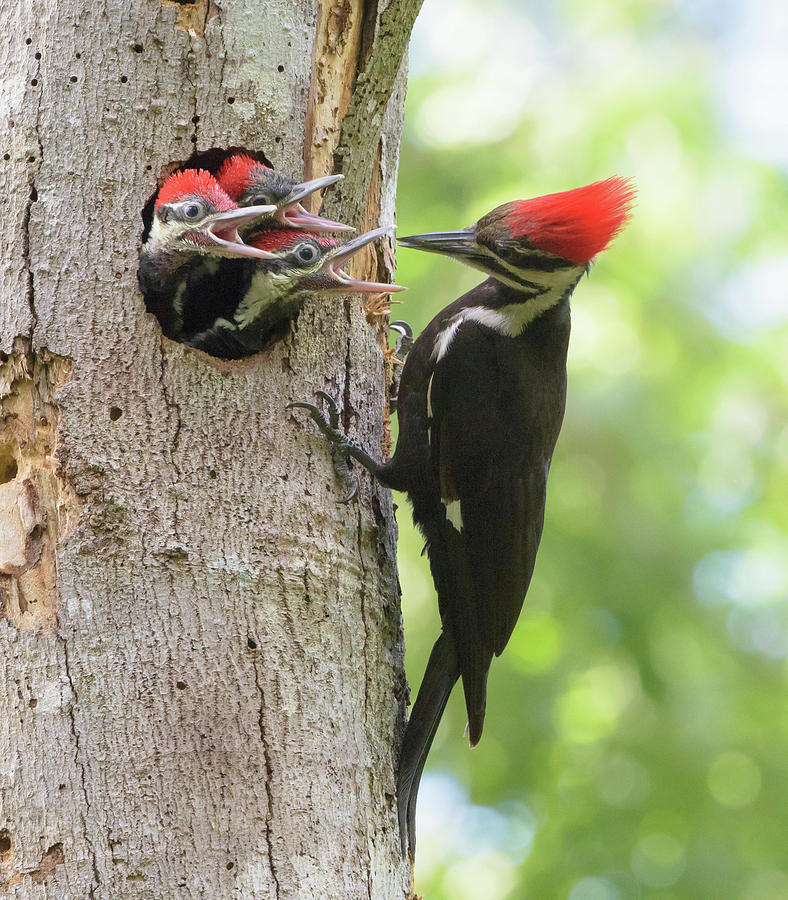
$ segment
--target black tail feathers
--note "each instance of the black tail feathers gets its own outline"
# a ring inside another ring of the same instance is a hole
[[[412,858],[415,853],[415,817],[417,794],[424,765],[451,691],[460,674],[456,649],[452,637],[443,631],[433,647],[421,686],[407,725],[401,750],[397,783],[399,826],[403,855],[409,851]]]

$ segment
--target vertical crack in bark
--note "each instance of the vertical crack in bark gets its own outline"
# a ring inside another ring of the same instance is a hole
[[[170,459],[172,467],[177,479],[174,495],[173,530],[175,536],[179,538],[180,532],[178,509],[177,483],[180,481],[182,473],[177,461],[177,457],[182,423],[180,407],[176,400],[171,398],[167,385],[167,369],[165,339],[162,335],[160,343],[161,349],[160,377],[163,398],[168,411],[174,415],[175,422],[170,449]]]
[[[40,135],[41,92],[37,91],[37,96],[33,130],[38,148],[38,158],[36,168],[30,177],[30,189],[24,210],[22,224],[23,233],[22,244],[22,252],[27,279],[26,290],[26,298],[30,311],[32,322],[30,331],[31,345],[38,322],[38,317],[35,306],[35,285],[30,253],[30,222],[33,203],[37,202],[38,196],[36,185],[36,177],[43,161],[43,145]]]
[[[346,434],[350,426],[350,419],[353,411],[352,406],[351,384],[352,370],[351,342],[352,328],[352,313],[351,306],[352,300],[346,297],[344,300],[344,306],[346,321],[348,327],[346,343],[346,353],[344,362],[345,374],[341,415],[342,424]]]
[[[350,221],[356,220],[361,214],[374,163],[385,112],[405,54],[413,25],[424,0],[392,0],[379,17],[379,26],[370,51],[356,80],[353,95],[343,122],[335,157],[335,171],[345,173],[345,179],[336,189],[339,211]]]
[[[85,809],[82,815],[83,836],[90,854],[93,877],[92,883],[88,893],[89,900],[94,900],[95,894],[101,883],[97,863],[95,847],[89,833],[87,817],[90,811],[90,803],[87,790],[85,768],[82,759],[81,743],[74,712],[74,707],[78,702],[78,697],[71,673],[67,638],[58,632],[58,638],[63,650],[65,672],[72,694],[72,701],[68,706],[70,729],[75,743],[74,760],[79,773]]]
[[[255,683],[260,699],[260,703],[258,719],[258,725],[263,752],[264,763],[266,774],[265,785],[267,800],[267,806],[265,824],[265,837],[268,850],[269,865],[275,888],[275,900],[280,900],[280,885],[274,861],[274,851],[271,836],[273,813],[272,769],[270,751],[267,740],[264,719],[266,706],[265,699],[265,694],[257,664],[254,665]]]
[[[37,200],[37,192],[34,179],[30,187],[30,192],[25,206],[22,223],[23,235],[22,252],[26,274],[26,297],[32,320],[30,335],[32,341],[38,322],[38,318],[35,307],[35,299],[34,276],[30,256],[30,222],[32,206]]]

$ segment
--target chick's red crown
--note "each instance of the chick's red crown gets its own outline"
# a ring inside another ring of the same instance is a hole
[[[174,202],[192,197],[198,196],[204,199],[217,211],[223,212],[233,209],[236,205],[211,174],[203,169],[187,169],[175,173],[168,177],[159,191],[155,203],[155,208]]]
[[[247,190],[264,176],[273,172],[269,167],[245,154],[237,154],[224,161],[217,174],[217,178],[223,188],[232,199],[239,200]]]

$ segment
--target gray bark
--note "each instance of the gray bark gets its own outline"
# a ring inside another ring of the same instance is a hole
[[[310,299],[287,339],[253,359],[226,364],[163,338],[135,285],[143,208],[161,175],[196,151],[233,146],[263,151],[277,168],[297,176],[326,174],[338,163],[348,178],[327,210],[363,227],[391,222],[404,89],[404,50],[420,1],[394,0],[383,11],[371,0],[256,0],[90,4],[82,0],[27,0],[6,6],[0,68],[7,75],[0,91],[0,180],[2,276],[0,320],[0,516],[0,894],[16,898],[211,898],[357,898],[390,900],[410,893],[411,872],[398,847],[393,776],[406,703],[391,497],[362,475],[360,503],[343,507],[327,449],[314,429],[283,406],[325,387],[342,400],[351,434],[370,448],[381,447],[384,371],[380,309],[364,311],[359,300]],[[379,278],[392,264],[391,246],[367,257],[365,273]]]

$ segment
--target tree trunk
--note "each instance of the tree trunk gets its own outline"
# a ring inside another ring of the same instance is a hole
[[[0,188],[3,279],[0,324],[0,678],[0,893],[17,898],[211,898],[358,898],[388,900],[410,893],[410,870],[398,847],[393,779],[405,701],[392,498],[361,474],[361,502],[343,507],[327,449],[312,426],[283,407],[324,387],[342,400],[348,427],[368,447],[381,448],[383,400],[382,316],[365,313],[359,300],[310,299],[287,338],[251,360],[225,363],[163,338],[135,285],[143,209],[161,176],[196,153],[233,146],[263,152],[277,169],[300,177],[344,170],[346,178],[325,209],[361,228],[392,222],[407,39],[421,0],[392,0],[382,12],[373,0],[209,0],[90,4],[82,0],[25,0],[6,9],[0,67],[3,71]],[[392,268],[391,246],[361,262],[372,277]]]

